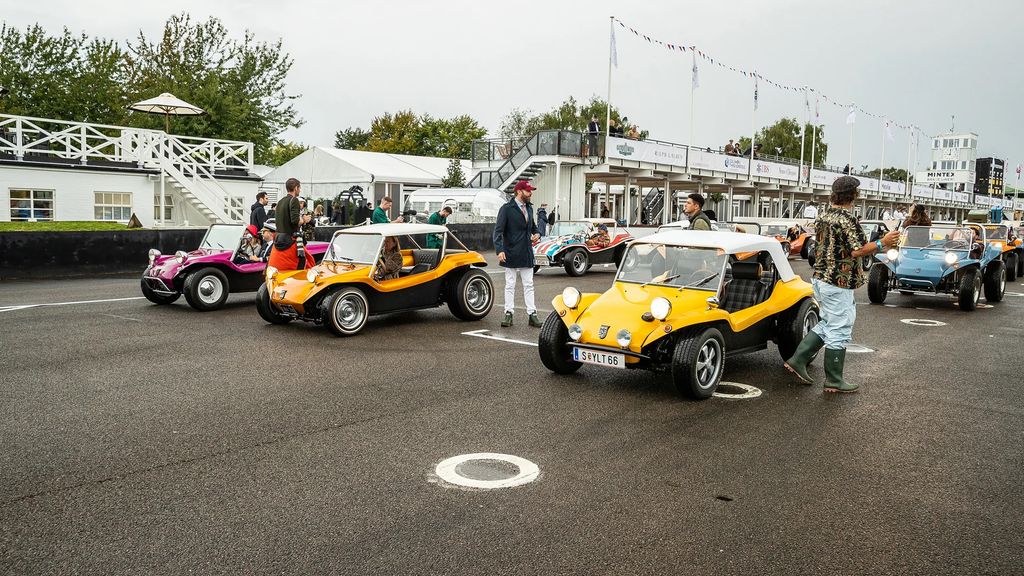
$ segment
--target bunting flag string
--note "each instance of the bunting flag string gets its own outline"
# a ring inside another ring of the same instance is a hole
[[[805,87],[795,87],[780,83],[764,77],[758,73],[744,70],[717,61],[708,54],[693,45],[667,43],[645,34],[627,25],[616,17],[614,20],[624,29],[631,31],[635,36],[645,39],[648,43],[661,45],[671,50],[685,53],[687,50],[711,64],[749,78],[753,78],[757,81],[763,81],[781,90],[796,92],[804,91]],[[860,113],[873,118],[883,119],[884,116],[868,112],[852,103],[842,103],[813,88],[806,87],[807,90],[816,94],[816,108],[818,97],[823,101],[836,107],[851,112],[855,110]],[[917,131],[929,138],[933,137],[926,134],[918,127],[911,124],[905,125],[889,120],[890,124],[910,132]]]

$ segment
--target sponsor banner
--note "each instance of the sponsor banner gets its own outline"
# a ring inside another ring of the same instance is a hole
[[[966,203],[970,203],[970,194],[963,192],[950,192],[952,200],[957,202]]]
[[[991,199],[989,196],[978,194],[976,194],[974,198],[974,204],[981,206],[991,206]]]
[[[1018,198],[1014,200],[1014,209],[1017,210],[1024,210],[1024,198]]]
[[[887,194],[898,195],[902,196],[905,195],[905,184],[901,182],[894,182],[886,180],[881,181],[881,192]]]
[[[939,200],[953,201],[953,194],[951,191],[939,189],[933,189],[934,199]]]
[[[764,177],[791,181],[795,183],[798,181],[799,167],[794,165],[785,164],[762,161],[755,159],[752,174],[754,176]]]
[[[608,157],[635,161],[682,166],[686,166],[686,148],[678,147],[659,143],[619,138],[608,138]]]
[[[912,194],[914,198],[931,199],[933,198],[933,192],[931,188],[927,187],[914,185],[912,188]]]
[[[1002,200],[1002,204],[1004,208],[1008,208],[1012,209],[1013,207],[1013,199],[1007,198],[1003,198]]]

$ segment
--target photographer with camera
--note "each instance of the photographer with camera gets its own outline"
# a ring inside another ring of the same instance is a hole
[[[404,215],[398,217],[393,220],[390,220],[388,214],[392,205],[392,199],[386,195],[374,210],[371,217],[371,223],[375,224],[382,223],[396,223],[404,221]]]
[[[277,233],[274,239],[274,245],[267,264],[280,270],[296,270],[312,267],[315,263],[311,255],[305,250],[303,237],[301,231],[302,218],[299,197],[301,193],[301,182],[295,178],[289,178],[285,184],[287,194],[278,203],[275,214]]]

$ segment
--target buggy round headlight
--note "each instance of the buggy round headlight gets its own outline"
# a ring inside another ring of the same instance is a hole
[[[572,340],[577,341],[581,338],[582,334],[582,328],[579,324],[575,324],[575,323],[569,326],[568,331],[569,336]]]
[[[153,264],[156,258],[160,256],[161,256],[161,252],[159,250],[155,249],[150,249],[148,253],[148,256],[150,264]]]
[[[319,270],[315,269],[316,268],[312,268],[307,271],[307,276],[306,274],[307,281],[311,283],[315,283],[319,276]]]
[[[944,258],[945,263],[948,265],[952,265],[957,262],[958,258],[957,254],[953,252],[946,252]]]
[[[899,255],[899,251],[894,248],[887,250],[886,255],[887,259],[891,261],[897,260]]]
[[[650,311],[653,316],[660,321],[665,320],[670,313],[672,308],[671,302],[668,299],[661,297],[653,299],[650,306]]]
[[[566,287],[562,293],[563,302],[569,309],[575,309],[579,304],[581,297],[579,290],[573,287]]]
[[[175,252],[174,256],[177,262],[180,264],[184,263],[185,259],[186,259],[188,254],[184,251],[179,250]]]
[[[275,267],[271,266],[267,266],[265,273],[267,279],[270,280],[274,278],[278,271]]]
[[[627,348],[631,342],[632,335],[630,331],[626,329],[621,329],[616,335],[616,340],[620,347]]]

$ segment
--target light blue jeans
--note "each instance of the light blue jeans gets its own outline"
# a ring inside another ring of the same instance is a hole
[[[836,350],[844,350],[851,339],[853,326],[856,318],[856,308],[853,289],[840,288],[817,279],[812,279],[812,285],[815,298],[819,306],[821,318],[813,330],[824,342],[826,348]]]

